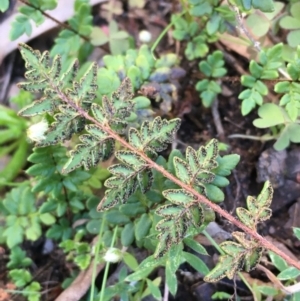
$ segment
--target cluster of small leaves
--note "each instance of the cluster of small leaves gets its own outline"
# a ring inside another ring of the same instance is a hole
[[[158,258],[152,255],[143,260],[138,267],[132,274],[126,277],[125,281],[138,281],[143,279],[149,275],[153,270],[160,266],[165,266],[166,275],[165,280],[172,295],[176,294],[178,283],[176,275],[176,272],[181,264],[185,262],[189,263],[195,270],[202,274],[206,275],[209,271],[209,270],[205,263],[197,256],[193,254],[183,251],[183,244],[174,244],[170,249],[166,256]],[[198,252],[201,254],[207,255],[206,251],[200,244],[191,239],[186,238],[184,241],[188,246],[196,252]]]
[[[274,88],[275,93],[284,94],[281,98],[279,104],[280,106],[284,107],[288,114],[290,118],[293,122],[296,121],[299,115],[298,111],[300,107],[300,84],[298,83],[300,78],[300,47],[298,47],[293,62],[287,64],[287,71],[290,77],[291,77],[291,81],[282,81],[276,84]]]
[[[278,69],[282,66],[282,50],[283,44],[278,44],[266,50],[262,50],[259,54],[259,64],[255,60],[251,60],[249,67],[250,75],[242,75],[241,82],[243,86],[247,87],[247,89],[240,93],[239,97],[242,101],[241,111],[244,116],[250,113],[257,105],[260,106],[263,104],[263,97],[269,94],[269,90],[266,84],[261,81],[265,79],[269,80],[273,80],[279,77]]]
[[[0,204],[1,208],[1,213],[0,218],[4,224],[1,230],[1,240],[6,242],[7,246],[11,248],[23,242],[24,237],[29,240],[36,241],[42,234],[42,224],[47,225],[52,225],[55,221],[55,217],[49,213],[38,213],[35,195],[30,191],[30,187],[27,185],[22,185],[17,188],[12,189],[5,197]]]
[[[155,60],[147,45],[142,45],[139,50],[133,49],[128,49],[124,55],[106,55],[103,57],[104,67],[100,68],[98,74],[98,94],[100,99],[105,95],[109,95],[118,88],[125,77],[129,78],[135,91],[139,89],[144,96],[135,97],[134,102],[136,103],[135,107],[137,110],[149,107],[150,102],[147,97],[157,100],[163,99],[163,107],[168,108],[163,111],[169,111],[174,97],[170,94],[176,93],[178,84],[176,82],[185,75],[185,71],[181,68],[177,67],[178,61],[178,57],[174,54],[166,54]]]
[[[45,18],[41,12],[47,10],[53,10],[57,5],[57,0],[27,0],[32,6],[27,5],[23,5],[19,7],[20,16],[19,14],[12,23],[12,27],[10,33],[10,39],[15,40],[24,34],[30,36],[32,32],[32,27],[31,20],[38,26],[42,24],[45,20]]]
[[[214,202],[220,202],[224,200],[224,195],[219,187],[225,187],[230,183],[225,176],[229,175],[231,171],[239,161],[239,156],[235,155],[229,155],[222,158],[219,155],[218,145],[217,140],[213,139],[205,146],[200,147],[197,152],[189,146],[186,151],[186,159],[174,156],[173,160],[176,176],[185,184],[194,189]],[[159,233],[159,244],[156,250],[155,256],[163,256],[170,248],[174,244],[179,244],[190,232],[192,228],[197,229],[213,220],[214,220],[214,213],[208,208],[200,203],[196,197],[185,189],[168,189],[163,191],[163,196],[171,203],[160,207],[156,210],[156,214],[164,218],[156,224],[156,228]]]
[[[259,118],[252,123],[259,128],[276,128],[277,133],[275,133],[275,137],[277,140],[273,147],[277,150],[282,150],[289,146],[290,142],[299,143],[300,139],[299,111],[300,105],[300,86],[298,82],[300,77],[299,69],[300,67],[300,47],[298,47],[293,62],[287,64],[287,72],[291,79],[278,82],[274,87],[275,92],[282,95],[278,105],[273,103],[266,103],[261,106],[258,111]]]
[[[238,242],[227,241],[220,244],[220,246],[224,254],[219,257],[219,262],[213,270],[209,272],[204,279],[209,282],[215,282],[227,276],[231,280],[237,272],[244,268],[248,272],[255,268],[259,262],[262,255],[263,249],[261,245],[253,238],[248,239],[245,233],[239,232],[233,232],[232,235]],[[269,207],[271,203],[273,195],[273,190],[270,182],[266,182],[261,192],[257,198],[248,196],[247,201],[247,209],[241,207],[237,208],[237,214],[241,222],[256,232],[257,224],[270,218],[271,214],[271,210]]]
[[[41,297],[41,286],[37,281],[33,281],[33,278],[29,271],[25,269],[17,268],[19,269],[14,269],[9,272],[9,276],[18,289],[22,289],[22,295],[27,298],[28,301],[39,301]]]
[[[258,38],[260,38],[266,35],[269,31],[269,29],[272,34],[277,34],[280,15],[279,15],[282,10],[285,6],[285,3],[277,1],[273,1],[274,6],[274,10],[271,12],[263,12],[258,10],[254,11],[250,11],[252,12],[247,16],[246,23],[248,28],[250,28],[252,33]]]
[[[210,107],[218,94],[221,93],[221,89],[220,85],[216,80],[219,78],[224,76],[228,71],[223,67],[225,63],[223,57],[223,53],[220,51],[215,51],[210,55],[208,55],[207,59],[203,60],[199,63],[199,67],[200,71],[204,74],[206,78],[196,83],[196,90],[200,92],[200,97],[205,108],[206,107]]]
[[[9,257],[10,261],[7,263],[7,268],[10,269],[9,275],[12,280],[17,287],[22,289],[22,295],[28,298],[28,301],[36,301],[40,300],[40,292],[41,288],[40,284],[36,281],[32,282],[32,276],[26,268],[30,267],[32,264],[32,260],[26,256],[26,252],[22,250],[19,246],[14,246],[16,247],[11,248]]]
[[[68,65],[75,58],[81,62],[85,60],[91,52],[93,48],[92,44],[82,37],[83,36],[88,38],[92,31],[92,22],[93,18],[91,12],[92,8],[90,5],[88,0],[75,0],[74,5],[74,16],[68,20],[68,24],[73,30],[67,29],[61,30],[58,36],[55,40],[55,44],[50,51],[50,55],[53,57],[57,55],[61,55],[66,65]]]
[[[79,230],[76,234],[74,238],[72,239],[63,240],[59,245],[63,250],[63,251],[69,255],[65,258],[70,261],[71,260],[78,265],[81,270],[85,270],[89,265],[91,260],[92,255],[91,254],[91,247],[89,243],[81,241],[82,237],[86,234],[84,230]]]
[[[188,12],[190,16],[197,17],[197,21],[192,18],[186,18],[182,15],[172,15],[171,21],[175,28],[173,32],[173,37],[180,41],[187,41],[185,52],[187,59],[192,60],[199,58],[205,57],[209,50],[208,43],[214,42],[218,39],[216,34],[219,32],[221,33],[225,31],[229,23],[234,21],[234,15],[228,6],[220,5],[220,0],[188,0]]]
[[[292,47],[296,47],[299,45],[300,29],[300,20],[299,16],[300,12],[300,3],[298,2],[294,2],[296,3],[291,3],[290,8],[289,6],[290,15],[286,15],[286,14],[280,19],[279,24],[281,28],[291,31],[287,34],[287,40],[288,44]]]
[[[274,4],[273,0],[267,0],[263,1],[255,0],[233,0],[234,3],[238,5],[243,7],[244,10],[249,10],[253,7],[254,9],[258,9],[264,12],[270,12],[274,11]]]
[[[35,184],[32,190],[34,193],[43,192],[49,196],[49,199],[43,205],[43,207],[57,207],[57,216],[62,216],[66,213],[66,209],[60,208],[60,206],[57,202],[54,206],[52,203],[54,200],[58,200],[62,198],[62,190],[67,189],[71,192],[77,192],[77,187],[83,182],[90,178],[90,174],[87,171],[77,170],[67,175],[62,174],[62,168],[68,159],[67,154],[67,149],[62,146],[59,145],[55,146],[50,146],[42,148],[34,148],[32,153],[28,158],[29,162],[33,163],[26,171],[29,175],[36,178]]]
[[[113,55],[117,55],[122,54],[128,50],[129,48],[129,34],[125,31],[119,30],[117,22],[113,20],[111,20],[108,25],[108,33],[98,27],[93,27],[91,34],[91,44],[95,46],[99,46],[103,45],[107,43],[109,44],[110,53]]]

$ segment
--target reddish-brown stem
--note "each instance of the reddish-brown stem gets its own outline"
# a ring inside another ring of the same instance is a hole
[[[191,193],[196,196],[199,202],[206,205],[229,221],[236,226],[241,229],[259,242],[261,246],[275,253],[284,259],[289,264],[299,269],[300,271],[300,262],[295,261],[267,240],[257,233],[257,232],[246,226],[237,219],[216,204],[210,201],[205,197],[188,185],[182,182],[173,175],[166,170],[161,166],[155,163],[142,152],[137,150],[132,146],[125,140],[114,132],[111,128],[106,125],[102,124],[92,117],[85,111],[80,107],[75,104],[63,93],[59,89],[55,88],[62,100],[76,109],[83,117],[95,124],[110,135],[114,139],[130,150],[138,154],[147,162],[149,167],[154,169],[158,171],[162,174],[167,178]]]

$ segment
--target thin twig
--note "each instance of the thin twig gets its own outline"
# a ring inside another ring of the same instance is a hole
[[[212,105],[211,110],[213,118],[214,123],[218,134],[219,140],[223,142],[225,141],[225,134],[224,129],[222,124],[221,119],[218,108],[218,105],[219,101],[217,97],[216,97]]]

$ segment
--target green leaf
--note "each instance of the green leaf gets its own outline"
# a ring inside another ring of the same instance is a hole
[[[125,225],[121,233],[121,242],[123,246],[129,246],[133,243],[134,239],[134,232],[135,228],[133,223],[129,223]]]
[[[166,276],[166,283],[168,286],[170,292],[174,297],[177,291],[177,283],[178,285],[176,274],[171,268],[169,263],[167,263],[165,268]]]
[[[187,191],[183,189],[170,189],[162,192],[164,197],[170,201],[171,202],[177,205],[181,205],[188,206],[192,203],[197,199],[194,195]]]
[[[3,14],[9,7],[9,0],[2,0],[0,4],[0,10]]]
[[[140,188],[142,193],[146,193],[151,187],[153,183],[154,177],[153,179],[153,174],[151,169],[145,169],[145,170],[139,173],[138,174],[137,178],[139,183]]]
[[[252,60],[251,61],[249,67],[249,69],[252,75],[256,77],[256,78],[260,78],[263,70],[263,67],[262,67],[256,62]]]
[[[278,279],[281,280],[286,280],[293,279],[297,278],[300,274],[300,270],[299,270],[294,267],[288,267],[288,268],[280,272],[277,276]]]
[[[202,16],[206,14],[210,15],[212,12],[212,6],[206,1],[192,7],[189,11],[192,16],[196,16],[197,17]]]
[[[209,269],[205,263],[198,257],[190,253],[186,252],[182,252],[183,258],[195,269],[200,273],[204,275],[206,275],[209,273]]]
[[[155,281],[151,281],[150,279],[146,279],[147,285],[152,295],[155,299],[160,300],[162,299],[161,293],[159,287],[159,282],[156,286]]]
[[[243,224],[244,224],[248,227],[252,228],[256,226],[255,222],[255,218],[247,209],[240,207],[236,209],[236,212],[239,218]]]
[[[287,269],[288,269],[289,266],[287,265],[286,261],[276,254],[272,252],[269,252],[269,256],[272,262],[279,271],[283,271]]]
[[[214,269],[207,274],[204,279],[205,281],[210,282],[216,282],[225,277],[232,278],[238,270],[238,261],[235,261],[233,257],[226,255],[225,256],[221,256],[219,262]]]
[[[274,87],[274,91],[277,93],[288,93],[290,89],[291,85],[291,83],[286,81],[281,82],[277,83]]]
[[[12,27],[11,30],[9,34],[10,40],[14,41],[15,40],[17,39],[25,33],[26,33],[27,36],[30,36],[32,32],[32,27],[30,21],[28,17],[24,15],[18,15],[12,23]]]
[[[135,236],[137,241],[144,239],[148,234],[152,224],[152,221],[149,215],[150,214],[144,213],[140,218],[135,225]]]
[[[7,264],[7,268],[11,269],[15,268],[26,267],[30,266],[32,264],[32,260],[30,258],[26,257],[26,252],[22,250],[19,246],[15,246],[15,247],[11,249],[10,257],[9,255],[10,260]]]
[[[300,239],[300,228],[295,228],[294,226],[293,230],[294,234],[297,238],[299,241]]]
[[[98,68],[96,63],[92,63],[85,73],[84,74],[80,79],[79,83],[73,84],[74,90],[72,94],[73,98],[73,101],[78,105],[84,106],[86,103],[90,103],[95,99],[96,95],[95,93],[97,89],[96,78],[97,80],[97,68]]]
[[[216,13],[213,13],[212,17],[211,15],[206,25],[206,29],[208,34],[211,35],[215,34],[218,30],[222,19],[221,18],[220,14]]]
[[[24,269],[14,269],[9,272],[9,276],[12,280],[16,286],[17,287],[23,287],[27,284],[32,280],[32,276],[31,276],[30,272]]]
[[[267,33],[271,25],[269,20],[263,16],[259,14],[255,13],[251,14],[247,17],[246,23],[251,30],[251,31],[255,36],[260,37],[265,36]],[[255,77],[259,78],[261,76],[257,76],[252,72],[251,72]]]
[[[183,241],[188,247],[192,249],[196,252],[200,254],[207,255],[209,254],[207,253],[205,248],[199,243],[194,239],[190,238],[185,238]]]
[[[293,47],[297,47],[299,44],[300,30],[298,29],[296,30],[294,30],[288,33],[287,37],[287,41],[289,45],[289,46]]]
[[[273,196],[273,189],[271,184],[268,180],[267,182],[265,182],[264,186],[261,192],[257,198],[257,205],[260,207],[269,207],[271,204]]]
[[[98,27],[93,27],[90,37],[91,39],[90,41],[92,45],[96,46],[100,46],[106,44],[109,40],[108,36],[105,34],[103,30]]]
[[[251,8],[252,0],[241,0],[241,3],[244,9],[246,10],[250,10]]]
[[[137,171],[141,170],[146,164],[146,161],[137,154],[132,151],[122,150],[124,151],[119,151],[115,154],[118,159],[125,164]]]
[[[279,23],[282,28],[290,30],[297,29],[299,29],[300,27],[300,20],[291,16],[283,16],[285,17],[281,18]]]
[[[192,172],[188,164],[183,160],[178,157],[174,157],[173,161],[175,168],[177,177],[183,182],[186,184],[189,184],[191,179],[192,179]]]
[[[209,184],[205,184],[207,198],[214,202],[218,203],[224,201],[225,196],[222,190],[216,186]]]
[[[176,205],[170,204],[165,205],[161,206],[155,211],[157,215],[168,217],[173,216],[180,215],[180,212],[181,214],[183,208]]]
[[[55,105],[52,99],[45,97],[44,97],[39,100],[35,101],[31,104],[27,106],[18,113],[20,116],[29,117],[30,117],[47,112],[51,113],[52,112],[54,111],[55,107]],[[24,85],[20,84],[19,86],[24,89],[25,88]],[[43,82],[41,86],[44,88],[44,84]]]
[[[260,286],[256,286],[255,289],[259,291],[261,293],[266,296],[276,296],[279,292],[279,290],[271,286],[264,285],[266,286],[261,285]]]
[[[105,218],[108,222],[117,225],[122,224],[126,224],[130,222],[130,220],[127,216],[116,210],[110,210],[110,211],[106,213]]]
[[[124,262],[131,270],[136,271],[138,268],[138,263],[135,257],[129,253],[128,252],[124,252],[123,255],[123,260]]]
[[[245,247],[244,247],[240,244],[231,241],[228,241],[221,243],[220,246],[225,253],[233,257],[237,255],[242,252],[245,252]]]
[[[266,103],[260,107],[258,111],[259,119],[255,119],[253,122],[254,126],[258,127],[259,128],[266,128],[285,123],[285,118],[283,110],[278,105],[271,103]]]
[[[254,8],[258,9],[264,12],[272,12],[274,11],[274,7],[273,0],[266,0],[262,1],[258,0],[252,0],[252,4]]]
[[[54,216],[49,213],[44,213],[39,216],[39,217],[42,223],[46,225],[50,225],[54,224],[56,220]]]
[[[70,158],[67,162],[63,168],[62,173],[66,174],[83,165],[85,169],[89,169],[95,166],[101,161],[107,160],[111,156],[114,149],[114,142],[112,138],[107,138],[107,134],[105,132],[95,125],[86,125],[86,130],[91,134],[82,134],[79,138],[82,143],[77,145],[74,150],[70,151]]]

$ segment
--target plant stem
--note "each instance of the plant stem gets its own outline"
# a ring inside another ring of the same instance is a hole
[[[300,262],[295,261],[274,245],[260,235],[254,230],[248,227],[241,222],[236,218],[216,204],[212,202],[198,192],[190,186],[182,182],[177,178],[169,172],[146,156],[144,152],[137,150],[124,139],[117,134],[106,124],[102,124],[73,102],[61,91],[59,89],[57,86],[53,85],[53,87],[64,102],[65,102],[74,108],[80,115],[93,123],[110,135],[110,137],[114,139],[127,148],[137,154],[141,157],[148,163],[148,167],[156,170],[168,179],[187,191],[191,193],[196,197],[198,202],[204,204],[209,207],[234,225],[241,229],[252,237],[265,248],[275,253],[287,261],[287,263],[299,269],[300,269]]]
[[[105,268],[103,279],[101,290],[100,297],[99,301],[103,301],[105,288],[106,286],[106,282],[108,277],[108,273],[110,264],[111,263],[107,262]],[[116,226],[114,232],[111,244],[111,247],[113,247],[116,239],[117,229],[118,231],[118,226]]]
[[[173,25],[173,22],[171,22],[161,33],[156,40],[152,46],[150,50],[155,60],[156,58],[154,54],[154,51],[164,36]],[[188,11],[184,10],[179,16],[181,17],[183,15]]]
[[[100,239],[103,233],[104,227],[105,218],[103,217],[100,228],[98,236],[98,238],[95,249],[94,264],[92,274],[92,282],[90,294],[90,301],[93,301],[94,297],[95,284],[96,272],[98,263],[100,244],[101,246],[101,239]]]

